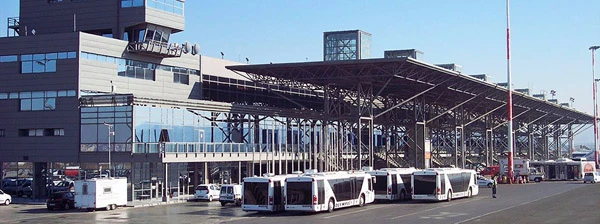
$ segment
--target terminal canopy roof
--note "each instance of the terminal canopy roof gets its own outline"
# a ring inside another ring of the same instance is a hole
[[[434,105],[446,108],[452,108],[460,104],[465,109],[472,113],[483,114],[493,110],[492,115],[505,118],[507,109],[501,105],[506,105],[508,92],[507,88],[446,69],[410,58],[380,58],[372,59],[291,63],[246,65],[226,66],[231,70],[243,73],[250,79],[257,82],[292,86],[324,91],[325,86],[332,86],[350,91],[358,91],[358,84],[370,86],[376,99],[390,98],[404,100],[413,98],[417,95],[429,105]],[[535,123],[548,124],[593,124],[593,116],[558,104],[513,91],[513,116],[515,120],[525,123],[535,121]]]

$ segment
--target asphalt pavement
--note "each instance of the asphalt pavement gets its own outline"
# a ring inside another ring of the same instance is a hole
[[[325,223],[329,224],[340,223],[417,223],[421,224],[436,223],[563,223],[600,224],[600,215],[597,211],[600,200],[600,184],[584,184],[580,182],[543,182],[519,185],[498,185],[498,198],[492,199],[490,188],[480,188],[480,194],[472,198],[454,200],[450,202],[418,202],[414,201],[370,204],[366,206],[339,209],[331,213],[300,213],[284,212],[272,214],[268,213],[245,212],[239,207],[231,205],[222,206],[217,202],[190,202],[149,207],[121,208],[111,211],[84,212],[79,210],[61,211],[47,211],[43,205],[20,205],[0,206],[0,223],[141,223],[238,223],[242,224],[255,223]]]

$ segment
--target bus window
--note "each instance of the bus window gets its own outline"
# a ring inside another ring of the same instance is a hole
[[[290,205],[311,205],[312,203],[312,182],[287,182],[286,184],[287,204]]]
[[[436,192],[436,175],[414,175],[414,184],[413,188],[414,190],[414,194],[435,194]]]
[[[387,176],[375,176],[375,182],[374,186],[375,194],[379,194],[383,195],[387,194]]]
[[[253,205],[268,205],[268,183],[264,182],[245,182],[244,185],[244,195],[243,200],[244,198],[244,204]]]

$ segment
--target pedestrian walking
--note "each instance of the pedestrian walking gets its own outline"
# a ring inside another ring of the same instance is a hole
[[[492,197],[494,198],[498,198],[496,197],[497,189],[497,178],[495,175],[494,178],[492,180]]]

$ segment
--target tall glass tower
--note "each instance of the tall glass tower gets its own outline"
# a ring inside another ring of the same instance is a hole
[[[347,31],[340,31],[324,32],[324,61],[353,60],[361,59],[370,57],[371,47],[371,34],[360,30],[351,30]]]

